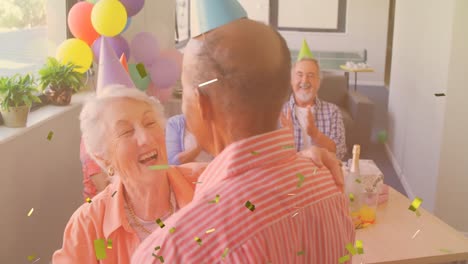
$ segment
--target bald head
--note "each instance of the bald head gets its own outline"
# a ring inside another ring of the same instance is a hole
[[[215,122],[227,129],[236,127],[244,131],[251,130],[258,132],[276,128],[277,120],[283,103],[287,97],[289,91],[291,66],[289,50],[285,41],[277,32],[267,25],[247,19],[240,19],[223,26],[191,40],[184,53],[183,81],[184,89],[184,96],[193,92],[185,89],[195,89],[209,97]],[[200,84],[217,78],[217,82],[198,88]]]

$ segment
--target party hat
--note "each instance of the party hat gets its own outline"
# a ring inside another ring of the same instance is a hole
[[[121,57],[120,58],[120,62],[121,64],[127,72],[127,73],[129,72],[128,67],[127,60],[125,54],[126,53],[122,53]]]
[[[314,59],[314,57],[305,39],[304,38],[301,49],[298,56],[297,61],[301,61],[303,59]]]
[[[247,13],[237,0],[191,0],[191,14],[190,12],[191,19],[190,24],[192,37],[196,37],[200,35],[238,19],[247,17]]]
[[[99,64],[99,68],[97,84],[97,93],[99,94],[104,87],[114,84],[120,84],[125,86],[129,88],[136,88],[130,77],[128,73],[127,73],[117,57],[114,51],[107,41],[106,37],[102,37]]]

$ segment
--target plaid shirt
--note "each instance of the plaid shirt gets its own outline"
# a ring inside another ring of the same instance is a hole
[[[316,102],[314,106],[314,113],[315,123],[319,131],[335,142],[336,146],[336,154],[339,159],[343,159],[346,155],[345,130],[342,116],[340,110],[336,105],[320,100],[316,97]],[[296,114],[296,102],[293,94],[291,94],[289,101],[284,104],[283,109],[283,113],[286,114],[289,107],[291,113],[293,122],[295,143],[297,151],[301,151],[303,147],[302,129]],[[311,140],[313,145],[313,140]]]

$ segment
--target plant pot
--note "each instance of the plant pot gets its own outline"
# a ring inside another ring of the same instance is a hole
[[[2,115],[4,123],[5,126],[14,128],[21,127],[25,127],[27,123],[28,114],[29,114],[30,107],[26,105],[23,106],[15,107],[11,107],[10,106],[9,111],[5,110],[0,111]]]
[[[62,106],[69,105],[71,101],[72,91],[71,89],[65,88],[60,88],[56,89],[56,88],[47,87],[44,91],[44,93],[46,96],[48,100],[48,102],[54,105]]]

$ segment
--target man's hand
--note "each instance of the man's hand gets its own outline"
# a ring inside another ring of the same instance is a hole
[[[293,124],[291,116],[291,111],[289,107],[288,106],[287,112],[285,115],[284,112],[281,112],[280,119],[281,126],[284,128],[288,128],[292,130],[293,128]]]
[[[315,123],[315,119],[310,107],[311,106],[307,107],[307,121],[308,119],[307,128],[307,133],[313,140],[318,135],[319,131]]]
[[[344,192],[344,178],[341,166],[341,162],[337,159],[335,154],[329,151],[324,148],[322,148],[315,146],[313,146],[305,150],[298,152],[298,155],[309,159],[317,166],[320,168],[324,166],[329,169],[337,185],[342,192]]]

